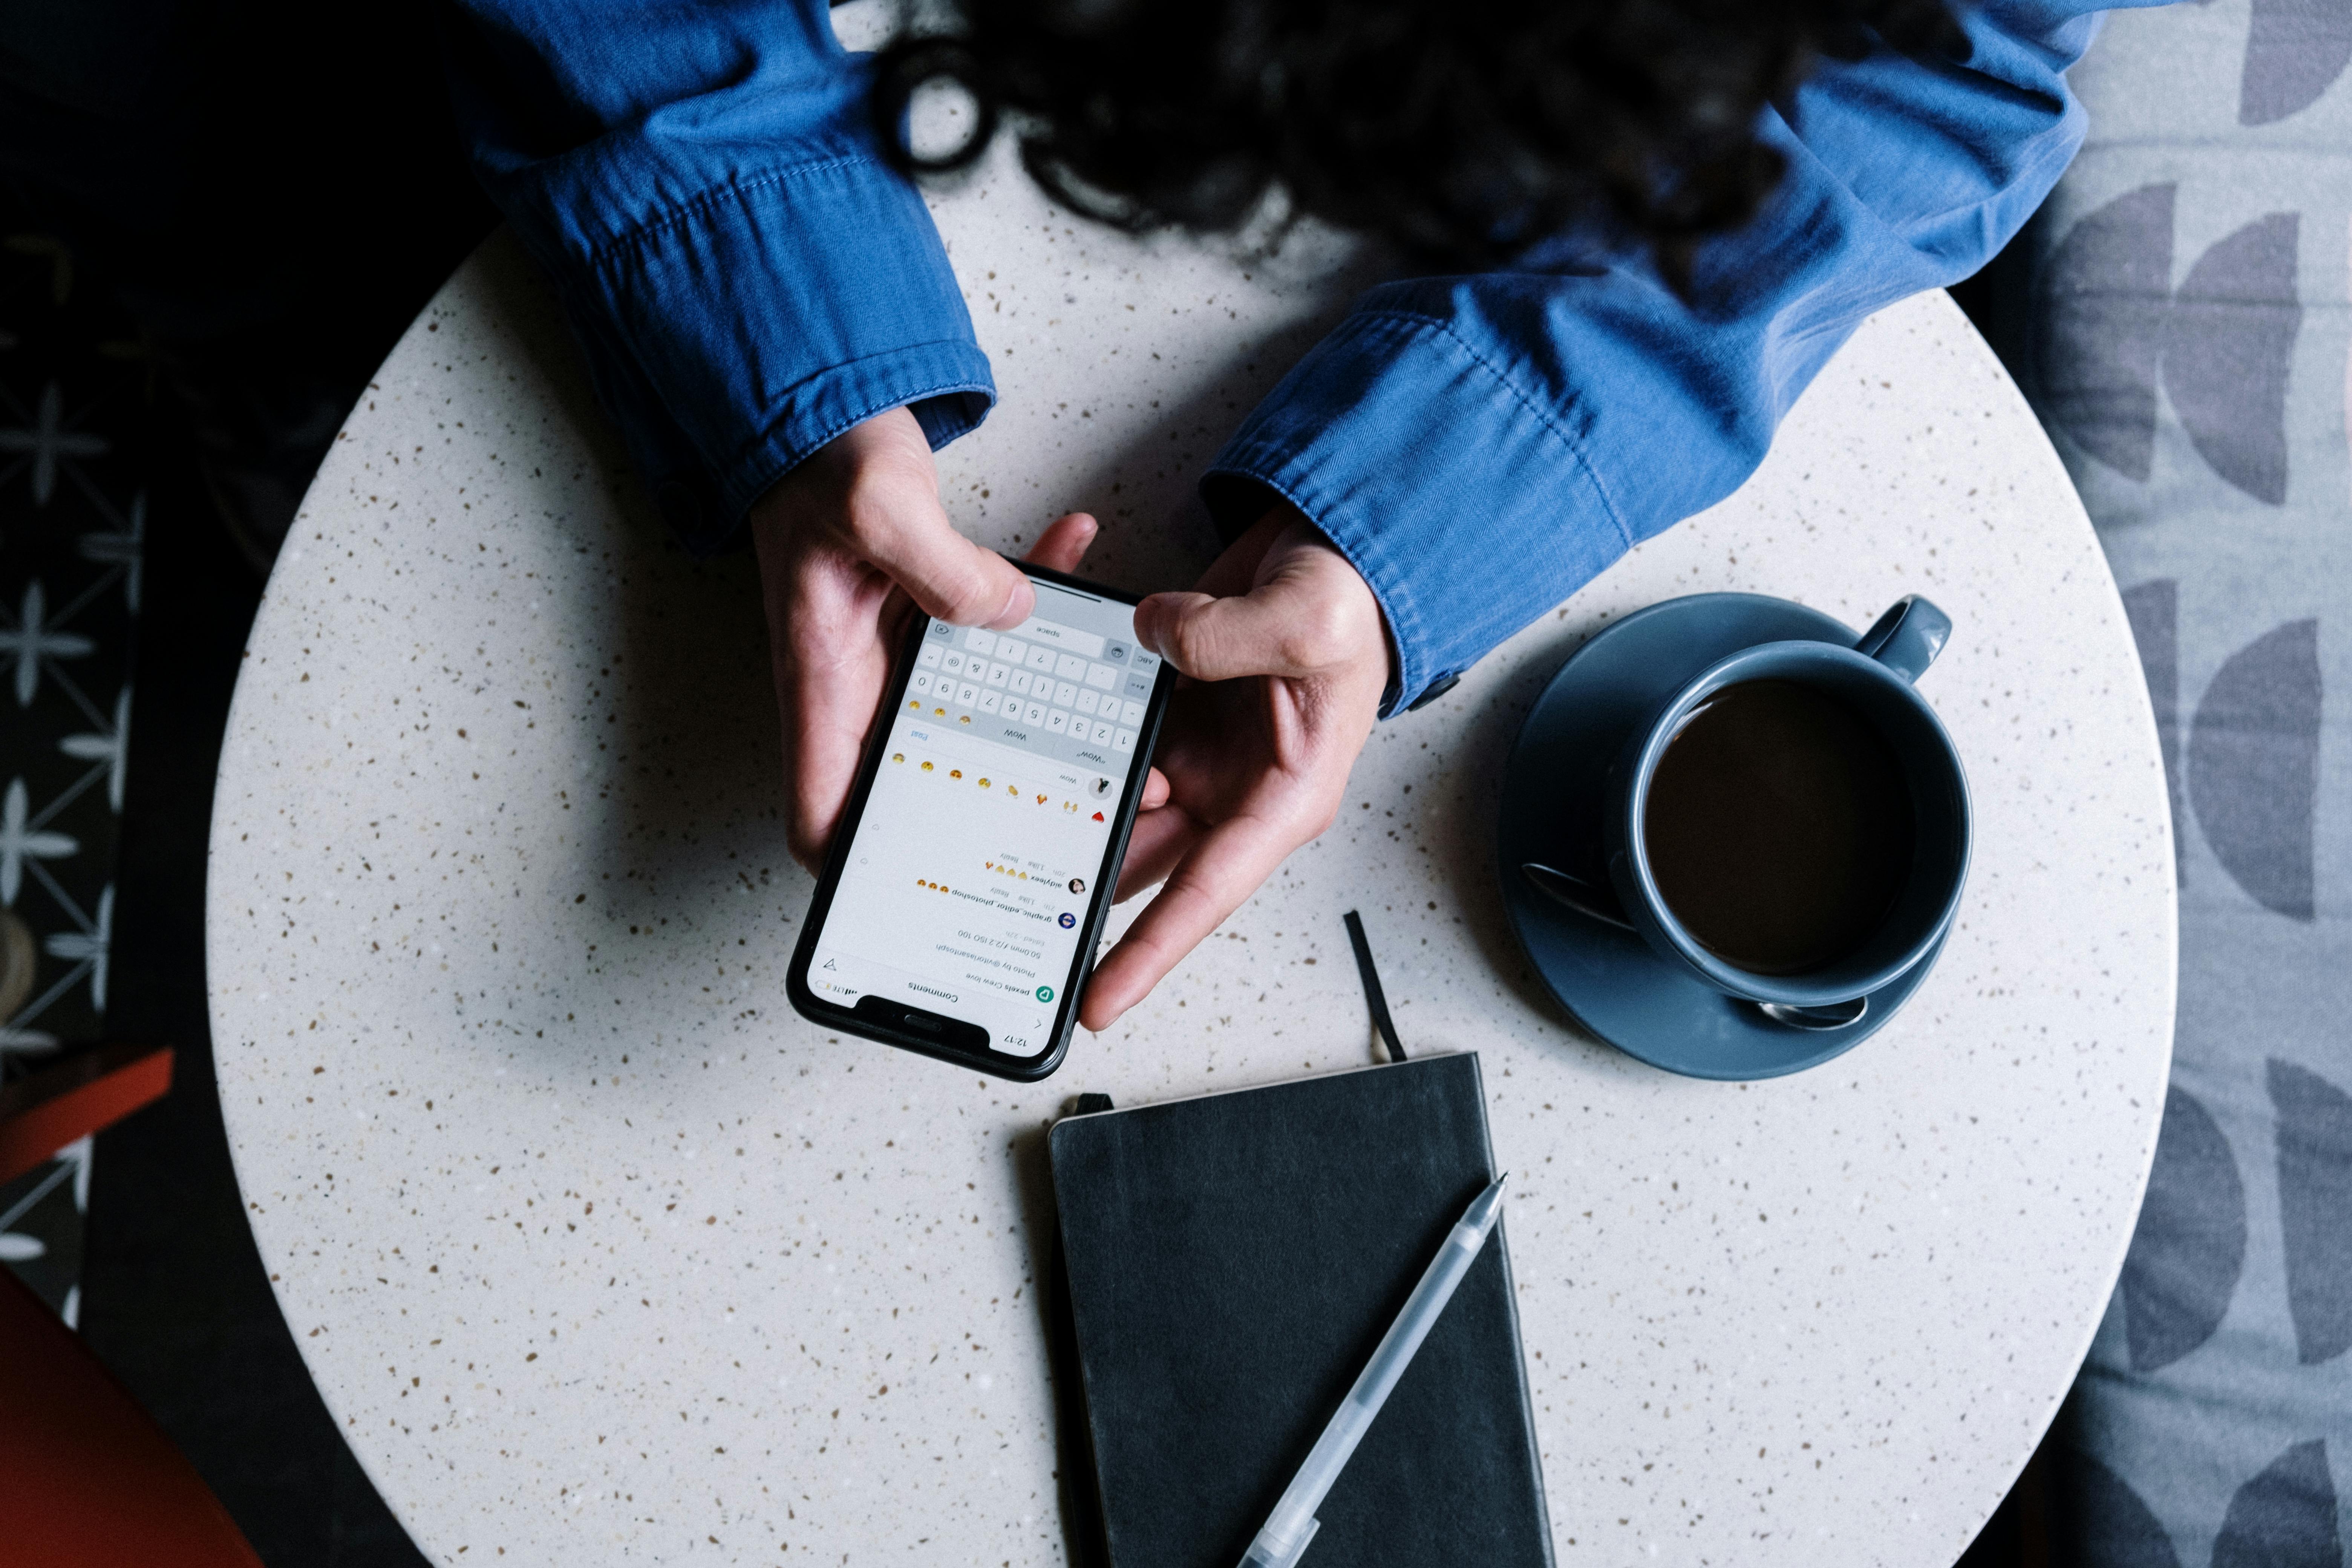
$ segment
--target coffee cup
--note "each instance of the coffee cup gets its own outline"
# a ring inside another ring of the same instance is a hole
[[[1931,603],[1914,595],[1897,603],[1852,647],[1811,639],[1769,642],[1737,650],[1699,671],[1633,730],[1613,763],[1601,796],[1601,847],[1607,885],[1537,865],[1524,868],[1530,880],[1558,900],[1638,933],[1662,961],[1795,1028],[1841,1028],[1863,1018],[1868,995],[1901,977],[1937,951],[1955,916],[1970,855],[1970,813],[1963,767],[1948,732],[1914,685],[1948,641],[1952,622]]]

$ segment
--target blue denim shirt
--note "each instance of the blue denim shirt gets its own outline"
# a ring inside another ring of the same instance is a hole
[[[1243,422],[1203,476],[1203,495],[1229,531],[1274,492],[1295,502],[1360,570],[1385,610],[1400,666],[1391,710],[1447,681],[1648,537],[1728,495],[1758,465],[1790,405],[1864,316],[1908,295],[1969,277],[2017,232],[2074,155],[2084,124],[2063,76],[2095,35],[2096,13],[2079,0],[1989,0],[1963,11],[1967,59],[1922,61],[1885,52],[1828,66],[1765,115],[1764,132],[1790,172],[1754,223],[1700,249],[1688,300],[1666,287],[1643,258],[1537,254],[1503,271],[1402,280],[1373,289]],[[879,411],[910,405],[936,448],[978,425],[995,390],[946,255],[919,195],[881,160],[863,110],[866,58],[840,48],[824,0],[645,5],[633,0],[457,0],[449,48],[454,91],[479,174],[523,241],[552,276],[604,401],[688,545],[718,549],[766,488],[833,437]]]

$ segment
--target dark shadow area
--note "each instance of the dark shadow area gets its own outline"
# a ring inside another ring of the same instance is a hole
[[[175,1088],[164,1100],[99,1136],[92,1164],[79,1324],[89,1344],[179,1445],[271,1568],[406,1568],[423,1562],[335,1430],[278,1309],[249,1230],[223,1131],[208,1031],[204,920],[206,844],[219,747],[266,563],[334,433],[399,331],[492,221],[455,142],[428,12],[375,1],[322,8],[274,0],[100,0],[96,5],[0,7],[0,231],[13,250],[47,247],[83,293],[105,296],[135,339],[99,350],[141,363],[159,432],[147,472],[144,571],[105,1033],[176,1047]]]
[[[2053,1561],[2053,1503],[2055,1436],[2047,1435],[2003,1500],[1958,1563],[1955,1568],[2050,1568]]]
[[[551,284],[509,234],[485,245],[477,263],[496,294],[499,320],[523,342],[522,353],[553,392],[565,419],[586,437],[603,482],[618,497],[624,529],[609,598],[612,672],[596,682],[609,690],[615,712],[590,826],[597,837],[588,859],[605,869],[599,884],[608,922],[625,927],[668,920],[677,912],[662,896],[663,886],[702,886],[747,869],[754,879],[799,877],[785,845],[782,763],[766,632],[755,560],[747,547],[698,561],[675,542],[625,457],[621,437],[595,401],[585,363],[563,320]],[[749,839],[772,844],[772,854],[750,866],[726,846]],[[698,940],[681,923],[672,941]]]
[[[210,1048],[205,964],[205,877],[212,792],[226,714],[262,584],[214,516],[191,453],[183,445],[158,465],[147,563],[150,592],[143,619],[125,800],[109,1029],[115,1037],[168,1041],[177,1050],[173,1093],[98,1140],[93,1163],[81,1324],[87,1341],[186,1453],[268,1563],[404,1564],[421,1562],[336,1433],[275,1302],[247,1225],[226,1142]]]
[[[2040,226],[2048,221],[2038,215],[1998,254],[1977,273],[1947,290],[1988,343],[2014,381],[2031,395],[2038,380],[2032,363],[2034,310],[2032,264]]]
[[[320,7],[286,0],[96,0],[90,5],[22,4],[0,8],[0,194],[11,227],[63,241],[79,267],[119,299],[142,331],[157,381],[176,405],[197,471],[245,557],[265,570],[320,459],[368,375],[424,300],[488,228],[493,216],[467,170],[451,119],[430,10],[378,0]]]

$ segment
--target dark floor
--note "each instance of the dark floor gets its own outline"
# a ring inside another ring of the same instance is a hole
[[[361,1473],[307,1376],[256,1252],[226,1151],[206,1028],[203,920],[205,847],[214,771],[247,629],[259,599],[260,583],[217,522],[186,458],[157,473],[145,609],[136,677],[138,705],[126,790],[110,1030],[115,1037],[167,1040],[177,1047],[174,1091],[163,1102],[99,1136],[93,1159],[80,1316],[85,1339],[188,1453],[268,1564],[392,1568],[423,1562]]]
[[[221,521],[134,321],[52,237],[0,223],[0,393],[19,446],[50,397],[79,440],[46,476],[14,452],[0,490],[0,535],[13,593],[37,582],[48,592],[47,625],[86,645],[38,668],[34,703],[10,703],[5,776],[33,779],[35,803],[71,800],[45,824],[74,845],[16,889],[19,910],[94,935],[110,984],[61,958],[45,963],[32,1024],[53,1041],[0,1057],[0,1070],[17,1072],[100,1038],[154,1040],[177,1047],[173,1092],[98,1138],[88,1163],[87,1211],[72,1201],[77,1161],[27,1177],[48,1189],[34,1212],[14,1204],[17,1273],[79,1327],[89,1343],[176,1439],[269,1564],[403,1568],[423,1562],[367,1484],[309,1381],[255,1251],[225,1144],[207,1037],[202,918],[210,793],[230,698],[262,581]],[[58,735],[128,711],[130,742],[120,814],[81,762],[59,763]],[[93,563],[89,550],[144,530],[143,549]]]
[[[142,590],[130,675],[135,699],[122,810],[104,1036],[169,1042],[177,1049],[173,1092],[96,1140],[79,1258],[79,1325],[90,1345],[183,1448],[270,1568],[410,1568],[424,1562],[359,1468],[308,1377],[256,1252],[228,1157],[212,1069],[204,961],[205,846],[221,735],[271,543],[342,417],[404,324],[493,220],[457,153],[427,7],[361,0],[319,8],[290,0],[91,0],[69,5],[0,5],[0,265],[18,286],[0,292],[0,366],[29,414],[47,384],[68,385],[68,420],[94,412],[135,427],[145,530]],[[37,504],[21,480],[0,495],[0,522],[18,550],[40,529],[75,529],[56,487]],[[76,1017],[48,1030],[70,1047],[99,1024]],[[113,462],[128,447],[110,423]],[[106,363],[120,374],[91,392]]]

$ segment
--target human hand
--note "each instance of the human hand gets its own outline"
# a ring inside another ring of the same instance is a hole
[[[837,437],[776,484],[753,507],[749,518],[761,577],[789,795],[788,842],[795,858],[813,870],[820,864],[845,806],[866,736],[875,720],[909,605],[954,624],[1003,629],[1017,626],[1033,612],[1035,592],[1017,566],[959,534],[940,504],[930,448],[911,412],[900,407],[871,418]],[[1028,559],[1056,571],[1074,571],[1098,531],[1091,515],[1071,512],[1046,528]]]
[[[1189,678],[1174,693],[1155,753],[1155,777],[1144,795],[1117,890],[1121,900],[1165,878],[1165,884],[1095,972],[1081,1005],[1081,1022],[1091,1030],[1107,1029],[1255,890],[1290,852],[1318,836],[1335,819],[1353,764],[1369,737],[1390,673],[1387,635],[1379,604],[1362,577],[1312,524],[1286,503],[1267,513],[1220,556],[1193,592],[1154,595],[1136,611],[1137,637]]]

